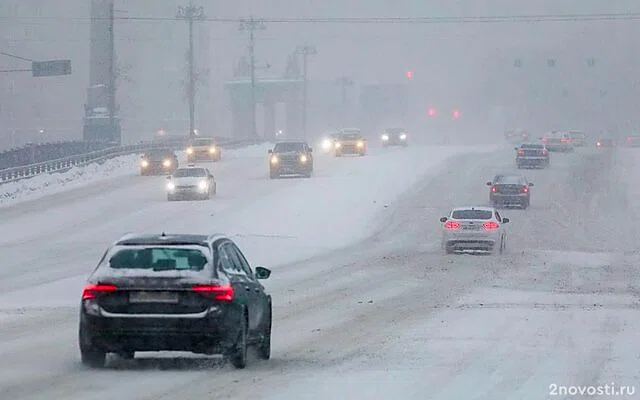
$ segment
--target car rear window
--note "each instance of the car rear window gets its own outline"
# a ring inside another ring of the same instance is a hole
[[[457,210],[452,212],[452,219],[466,219],[483,220],[487,220],[492,219],[493,212],[489,210]]]
[[[203,252],[197,249],[187,248],[165,247],[150,247],[142,248],[137,247],[133,248],[124,248],[119,250],[109,258],[109,267],[113,269],[141,269],[158,271],[179,270],[186,270],[199,271],[203,269],[207,263],[207,258]]]
[[[525,182],[523,178],[519,176],[514,176],[508,175],[510,176],[498,176],[494,179],[494,183],[499,184],[524,184],[524,181]]]

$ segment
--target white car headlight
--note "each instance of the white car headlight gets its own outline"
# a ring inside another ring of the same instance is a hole
[[[145,168],[149,166],[149,162],[147,160],[143,160],[142,162],[141,160],[141,165],[144,169]]]
[[[400,140],[405,140],[407,139],[407,135],[403,133],[403,134],[400,135]]]
[[[274,156],[272,156],[270,160],[271,164],[275,164],[274,165],[278,163],[279,162],[278,157]]]
[[[331,148],[331,140],[327,139],[325,139],[322,143],[322,148],[325,150],[327,150]]]
[[[166,167],[170,167],[171,165],[171,160],[164,160],[163,162],[163,166]]]
[[[309,160],[308,159],[307,156],[303,154],[303,155],[300,156],[300,162],[305,163]]]
[[[336,142],[335,144],[335,148],[339,148],[341,147],[341,143],[340,142]]]
[[[357,143],[357,147],[361,148],[364,147],[364,142],[360,141]]]
[[[215,154],[217,150],[215,147],[211,147],[209,150],[210,155],[211,154]]]
[[[175,189],[175,184],[173,182],[169,182],[167,185],[167,190],[172,191]]]
[[[206,190],[208,187],[208,182],[203,180],[204,181],[200,181],[198,187],[202,190]]]
[[[382,140],[384,141],[388,141],[389,140],[389,136],[387,134],[383,134],[382,136]]]
[[[194,151],[193,148],[189,147],[188,149],[187,147],[186,153],[190,155],[193,154]]]

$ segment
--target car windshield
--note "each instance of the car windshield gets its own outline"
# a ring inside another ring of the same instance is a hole
[[[493,212],[489,210],[479,210],[470,209],[466,210],[456,210],[452,212],[451,218],[461,220],[461,219],[478,220],[488,220],[492,218]]]
[[[197,249],[169,247],[148,247],[146,248],[125,248],[118,251],[109,259],[109,267],[113,269],[147,269],[156,271],[175,270],[189,270],[198,271],[203,269],[207,263],[207,259],[204,253]]]
[[[401,128],[387,128],[385,131],[388,133],[393,134],[397,134],[404,133],[405,131],[405,129]]]
[[[277,153],[292,152],[298,152],[303,151],[304,147],[304,143],[298,142],[288,142],[286,143],[277,143],[275,146],[273,151]]]
[[[207,176],[207,171],[203,168],[184,168],[176,170],[173,176],[178,178],[183,177],[203,177]]]
[[[213,138],[200,138],[194,140],[193,143],[194,146],[206,146],[213,145],[215,142]]]
[[[525,181],[523,177],[514,175],[499,175],[494,178],[494,183],[497,184],[524,184]]]
[[[153,150],[155,151],[150,151],[145,154],[144,157],[149,159],[156,160],[166,158],[172,158],[174,157],[174,153],[172,151],[168,150]]]
[[[362,137],[360,133],[344,133],[340,136],[345,140],[354,140],[361,139],[361,137]]]

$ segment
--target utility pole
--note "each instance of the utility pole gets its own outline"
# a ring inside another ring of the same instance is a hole
[[[308,44],[304,44],[296,49],[296,53],[302,55],[303,61],[303,111],[302,115],[303,121],[302,120],[303,130],[303,136],[306,140],[307,136],[307,121],[308,99],[308,56],[317,54],[316,47]]]
[[[250,67],[251,91],[250,89],[251,101],[251,133],[252,137],[257,138],[258,136],[257,132],[256,111],[256,76],[255,72],[256,68],[255,51],[255,37],[254,32],[257,30],[266,30],[264,21],[260,20],[255,20],[252,16],[247,20],[241,20],[239,29],[242,31],[249,31],[249,45]]]
[[[337,82],[340,86],[341,90],[341,120],[342,126],[344,129],[346,122],[347,97],[347,88],[353,85],[354,81],[349,77],[343,76],[339,78]]]
[[[195,82],[194,41],[193,25],[195,21],[200,21],[204,19],[204,8],[190,4],[187,6],[182,6],[178,7],[177,18],[188,21],[189,35],[188,64],[189,73],[188,82],[188,88],[187,92],[189,105],[189,138],[194,138],[196,130],[195,125],[195,91],[196,93]]]
[[[108,41],[109,41],[108,48],[109,77],[108,90],[108,109],[109,125],[112,137],[114,139],[116,132],[115,116],[116,110],[116,79],[115,40],[114,31],[115,17],[114,2],[112,1],[109,5],[109,19],[108,30],[109,34]]]

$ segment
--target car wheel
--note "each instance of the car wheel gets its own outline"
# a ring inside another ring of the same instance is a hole
[[[247,321],[246,314],[243,314],[240,323],[240,331],[237,338],[233,348],[232,348],[229,356],[229,360],[234,367],[238,369],[244,369],[247,364],[248,331]]]
[[[270,172],[270,179],[275,179],[279,178],[279,174],[275,172]]]
[[[104,368],[106,361],[106,352],[96,347],[91,343],[91,339],[82,326],[79,333],[79,343],[81,356],[81,360],[82,364],[91,368]]]
[[[257,350],[257,357],[263,360],[267,360],[270,359],[271,353],[271,344],[272,322],[272,308],[270,303],[269,308],[267,324],[263,333],[263,337],[259,346]]]

